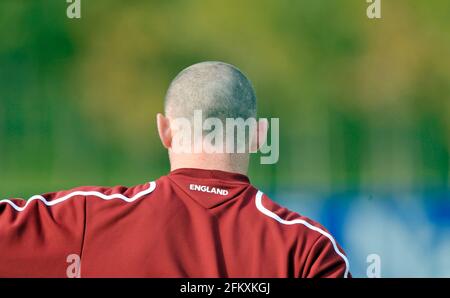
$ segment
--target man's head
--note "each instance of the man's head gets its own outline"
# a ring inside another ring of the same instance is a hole
[[[248,165],[248,154],[230,153],[214,154],[202,152],[180,154],[173,151],[173,144],[174,136],[178,131],[174,123],[179,119],[195,122],[194,116],[201,112],[202,121],[213,118],[222,120],[224,129],[226,119],[256,119],[256,96],[251,83],[239,69],[232,65],[221,62],[202,62],[191,66],[180,72],[171,83],[165,98],[165,116],[158,114],[157,119],[159,133],[163,144],[169,151],[172,169],[183,167],[189,167],[246,172]],[[263,121],[257,124],[250,135],[259,136],[260,142],[267,132],[267,123]],[[253,140],[249,140],[251,150],[257,150],[258,144],[256,136]]]
[[[201,110],[205,118],[215,117],[224,120],[227,118],[241,118],[246,119],[256,117],[256,98],[254,90],[251,83],[241,71],[232,65],[221,62],[202,62],[191,66],[180,72],[171,83],[167,92],[165,99],[165,110],[166,116],[173,118],[178,117],[192,118],[194,110]]]

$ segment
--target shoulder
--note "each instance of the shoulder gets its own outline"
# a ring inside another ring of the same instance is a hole
[[[155,190],[156,186],[156,182],[152,181],[147,183],[142,184],[131,187],[123,186],[104,187],[100,186],[88,186],[80,187],[73,189],[69,191],[69,195],[79,195],[87,197],[94,197],[105,200],[110,200],[117,199],[125,201],[130,202],[137,200],[151,193]]]
[[[121,186],[106,187],[104,186],[82,186],[66,190],[51,192],[33,196],[27,199],[18,199],[16,198],[0,200],[0,207],[4,206],[13,208],[17,211],[23,211],[32,205],[36,205],[49,207],[58,206],[68,206],[76,204],[82,200],[79,199],[96,198],[107,201],[116,199],[131,202],[135,201],[153,192],[156,186],[155,182],[149,182],[147,183],[131,187]]]
[[[322,236],[331,236],[328,230],[318,222],[291,210],[273,201],[265,194],[260,191],[258,191],[255,198],[255,205],[258,212],[265,216],[265,219],[272,224],[284,226],[287,228],[295,228],[309,235],[316,240]]]
[[[322,271],[330,276],[334,275],[347,277],[349,274],[349,262],[343,250],[329,231],[319,223],[307,217],[303,216],[276,203],[260,191],[258,191],[255,198],[255,204],[256,208],[262,215],[266,217],[267,225],[274,226],[278,226],[276,231],[297,239],[297,243],[302,247],[301,257],[305,264],[310,264],[311,268],[310,273],[318,271],[319,265],[328,264],[335,264],[337,269],[321,268]]]

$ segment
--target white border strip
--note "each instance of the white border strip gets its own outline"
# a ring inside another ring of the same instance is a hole
[[[11,205],[15,210],[19,212],[25,210],[28,205],[33,201],[37,200],[43,202],[47,206],[53,206],[60,203],[65,201],[75,196],[95,196],[105,200],[120,199],[127,202],[132,202],[154,191],[156,187],[156,183],[152,181],[147,189],[140,192],[133,196],[134,197],[129,198],[121,194],[106,195],[102,193],[95,191],[76,191],[69,194],[65,196],[51,201],[47,201],[44,197],[40,195],[36,195],[28,199],[25,205],[22,207],[17,206],[15,203],[8,199],[0,200],[0,204],[5,203]]]
[[[286,225],[301,224],[309,228],[310,229],[318,232],[330,240],[336,253],[343,259],[346,265],[346,269],[344,274],[344,278],[348,278],[349,268],[349,263],[347,257],[342,253],[340,251],[337,246],[336,242],[332,236],[328,233],[321,229],[312,225],[304,220],[300,219],[296,219],[288,221],[281,218],[276,214],[269,210],[263,206],[262,201],[263,192],[259,191],[256,196],[255,199],[256,206],[258,210],[267,216],[272,218],[281,223]]]

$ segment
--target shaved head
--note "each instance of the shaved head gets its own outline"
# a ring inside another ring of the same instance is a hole
[[[224,120],[227,118],[240,118],[247,119],[252,117],[256,117],[256,98],[254,90],[251,83],[243,73],[239,69],[232,65],[221,62],[202,62],[191,66],[180,72],[170,85],[165,98],[165,111],[166,115],[173,118],[178,117],[192,118],[195,110],[201,110],[205,118],[215,117]]]

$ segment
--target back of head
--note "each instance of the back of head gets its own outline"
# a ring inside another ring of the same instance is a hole
[[[165,98],[165,112],[168,117],[172,118],[183,117],[191,119],[195,110],[201,110],[204,118],[209,118],[213,117],[223,120],[227,118],[240,118],[247,119],[256,117],[256,98],[254,90],[251,83],[239,69],[232,65],[221,62],[202,62],[191,66],[180,72],[170,85]]]

